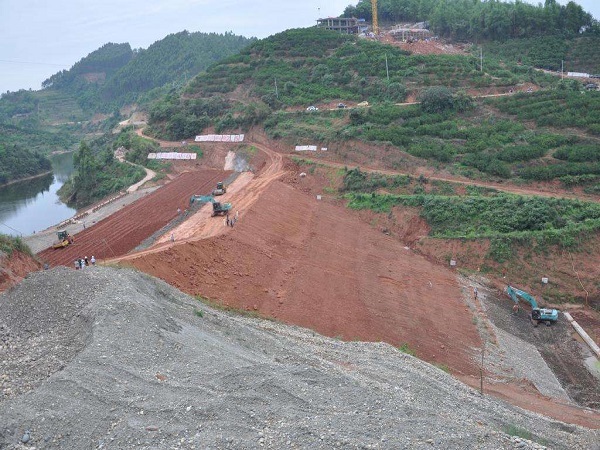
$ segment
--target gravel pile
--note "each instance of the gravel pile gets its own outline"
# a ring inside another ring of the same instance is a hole
[[[536,448],[598,449],[599,432],[557,422],[478,394],[440,370],[384,344],[336,341],[303,329],[214,310],[154,278],[126,269],[96,267],[82,271],[59,268],[31,274],[22,284],[0,296],[1,357],[0,448],[105,449],[140,448],[149,449],[182,448],[399,448],[490,449]]]

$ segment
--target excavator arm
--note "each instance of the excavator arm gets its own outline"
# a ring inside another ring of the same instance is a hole
[[[522,298],[525,301],[531,305],[532,309],[539,309],[536,301],[534,297],[524,291],[518,289],[511,286],[507,286],[507,291],[509,295],[515,303],[518,303],[519,301],[518,297]]]
[[[526,292],[508,285],[506,291],[513,301],[518,304],[520,298],[530,304],[532,308],[531,318],[539,322],[539,321],[546,322],[547,325],[557,321],[558,317],[558,311],[555,309],[539,308],[535,298]]]

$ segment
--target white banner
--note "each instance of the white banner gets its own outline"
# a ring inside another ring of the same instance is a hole
[[[591,77],[589,73],[571,72],[567,72],[567,75],[571,77],[576,77],[587,78]]]
[[[148,159],[155,159],[176,160],[193,160],[197,159],[197,153],[190,153],[168,152],[161,152],[157,153],[148,153]]]
[[[216,135],[212,134],[210,135],[199,135],[195,137],[195,142],[243,142],[245,136],[244,134],[234,135]]]
[[[313,145],[309,145],[305,146],[296,146],[295,149],[297,151],[315,151],[317,150],[317,146]]]

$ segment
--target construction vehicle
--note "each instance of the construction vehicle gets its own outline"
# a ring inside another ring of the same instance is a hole
[[[72,236],[65,230],[57,232],[58,237],[58,241],[54,243],[52,247],[55,249],[63,248],[66,247],[74,242],[74,240]]]
[[[537,303],[534,297],[526,292],[511,286],[507,286],[506,291],[512,300],[513,300],[517,306],[520,298],[530,304],[532,308],[531,318],[535,324],[544,323],[549,326],[558,320],[558,312],[556,309],[540,308]]]
[[[227,190],[226,191],[226,187],[224,187],[223,182],[218,182],[217,185],[216,189],[212,191],[212,195],[215,196],[217,196],[225,194]]]
[[[212,203],[213,210],[211,216],[213,217],[219,215],[226,215],[232,208],[232,203],[224,203],[216,201],[213,196],[209,196],[193,195],[190,199],[190,205],[193,205],[195,203],[208,203],[208,202]]]

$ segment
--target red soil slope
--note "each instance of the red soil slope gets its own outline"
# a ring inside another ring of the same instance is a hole
[[[218,181],[224,180],[230,172],[215,170],[202,170],[191,172],[183,173],[171,182],[134,203],[125,207],[116,213],[79,233],[75,235],[75,243],[65,248],[56,250],[51,248],[43,251],[38,254],[41,260],[48,263],[52,266],[61,265],[71,266],[74,260],[81,257],[94,255],[97,260],[123,255],[132,250],[144,240],[167,224],[177,216],[177,209],[185,210],[189,205],[189,197],[194,194],[209,194]]]
[[[458,373],[473,375],[478,372],[471,359],[471,348],[480,346],[480,340],[453,273],[432,263],[404,248],[398,241],[379,233],[344,209],[325,204],[280,182],[273,182],[256,203],[227,234],[209,239],[185,242],[158,253],[149,253],[137,258],[127,258],[129,263],[143,271],[159,277],[188,293],[205,296],[232,307],[253,310],[289,323],[308,327],[328,336],[338,336],[347,340],[385,341],[397,345],[408,344],[421,358],[449,366]]]

